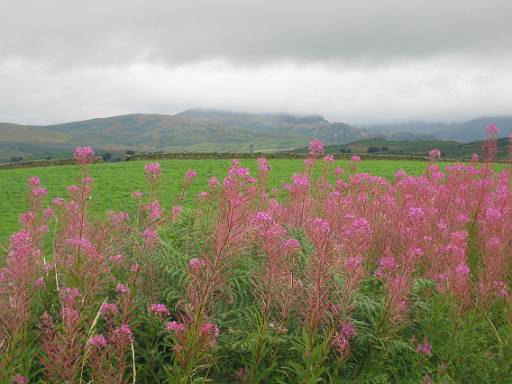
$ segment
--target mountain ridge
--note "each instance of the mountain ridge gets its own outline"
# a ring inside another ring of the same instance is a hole
[[[125,152],[129,150],[149,152],[163,151],[182,152],[261,152],[284,151],[304,147],[314,138],[321,140],[328,144],[346,144],[354,141],[376,137],[408,141],[435,139],[469,142],[484,138],[486,124],[496,122],[503,135],[512,132],[512,117],[507,116],[493,117],[482,117],[459,123],[423,122],[408,122],[357,127],[341,122],[330,122],[318,114],[295,115],[287,113],[248,113],[196,108],[173,114],[136,113],[46,125],[0,123],[0,160],[6,161],[14,157],[23,159],[68,156],[77,145],[91,145],[100,152]]]
[[[51,155],[51,143],[55,144],[57,154],[71,151],[75,145],[91,145],[101,151],[124,150],[149,151],[182,151],[201,152],[218,151],[225,152],[248,151],[270,151],[291,149],[305,145],[313,138],[340,143],[344,143],[357,139],[366,137],[366,131],[343,123],[331,123],[318,115],[295,116],[290,114],[254,114],[195,109],[171,115],[138,113],[48,125],[18,125],[10,123],[0,123],[0,147],[3,160],[16,156],[25,158],[47,156]],[[46,144],[38,149],[35,144]]]
[[[498,137],[502,138],[507,136],[512,133],[512,116],[503,115],[499,116],[484,116],[461,122],[432,122],[412,121],[396,123],[366,125],[365,128],[373,134],[392,132],[399,133],[412,132],[420,130],[425,133],[433,136],[438,139],[445,140],[453,140],[468,143],[485,139],[486,134],[485,127],[490,124],[496,124],[499,129]]]

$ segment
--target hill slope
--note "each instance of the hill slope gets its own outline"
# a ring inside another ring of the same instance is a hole
[[[505,137],[512,133],[512,116],[502,116],[500,117],[483,117],[464,122],[453,123],[433,122],[409,122],[393,124],[384,124],[367,126],[366,128],[372,136],[378,136],[402,133],[424,134],[429,135],[442,140],[453,140],[468,143],[480,140],[484,140],[486,135],[485,127],[490,124],[496,124],[499,129],[499,137]]]
[[[231,152],[284,150],[304,146],[313,138],[333,143],[345,143],[367,137],[366,130],[355,128],[343,123],[330,123],[320,116],[295,116],[283,114],[249,114],[202,110],[189,110],[175,115],[135,114],[96,119],[46,126],[31,126],[0,123],[0,159],[6,160],[13,156],[38,157],[51,153],[58,154],[68,153],[77,145],[91,145],[102,151],[125,151],[129,149],[140,151],[220,151]]]
[[[357,128],[337,121],[332,123],[317,115],[296,116],[287,114],[261,114],[239,113],[211,110],[192,109],[173,115],[151,114],[133,114],[44,126],[37,126],[0,123],[0,161],[8,161],[13,157],[27,159],[68,156],[77,145],[92,145],[99,153],[108,152],[121,154],[129,150],[149,152],[162,151],[217,152],[286,151],[305,147],[313,137],[329,144],[344,144],[377,136],[404,142],[398,147],[408,146],[405,141],[434,139],[469,142],[484,138],[486,125],[494,121],[500,129],[500,135],[505,136],[512,131],[512,117],[489,118],[485,117],[462,123],[425,123],[417,122],[381,125]],[[418,152],[415,148],[402,149],[408,152]],[[457,144],[446,144],[452,147]]]

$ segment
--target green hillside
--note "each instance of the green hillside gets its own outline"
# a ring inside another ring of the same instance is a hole
[[[463,158],[479,151],[480,142],[464,144],[468,138],[485,135],[485,124],[493,118],[482,118],[459,124],[413,123],[364,127],[355,127],[341,122],[330,122],[318,115],[307,115],[239,113],[210,110],[194,109],[172,115],[156,114],[133,114],[43,126],[38,126],[0,123],[0,162],[66,157],[70,156],[74,147],[81,145],[92,145],[99,154],[107,152],[119,157],[127,151],[148,152],[269,152],[291,151],[300,148],[297,152],[303,152],[311,139],[315,138],[332,145],[335,151],[367,152],[368,147],[375,147],[384,154],[409,154],[422,155],[433,147],[439,147],[448,157]],[[512,118],[496,118],[501,135],[506,134],[512,127]],[[441,139],[458,141],[441,141],[436,139]],[[383,139],[372,139],[377,136]]]
[[[0,160],[7,161],[13,156],[25,159],[69,155],[74,147],[80,145],[91,145],[99,152],[121,152],[129,150],[149,152],[160,151],[217,152],[281,151],[304,146],[314,137],[327,142],[340,144],[367,137],[367,131],[341,123],[330,123],[319,116],[295,116],[283,114],[255,114],[200,110],[190,110],[173,115],[137,114],[95,119],[70,123],[44,126],[32,126],[0,123]]]

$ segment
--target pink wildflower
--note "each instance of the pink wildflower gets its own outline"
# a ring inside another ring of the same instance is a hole
[[[355,327],[352,323],[348,322],[347,322],[342,325],[342,333],[345,337],[349,339],[355,337],[357,333],[357,331]]]
[[[441,156],[441,151],[438,149],[432,149],[429,153],[429,159],[430,161],[434,161],[440,158]]]
[[[469,274],[470,272],[470,268],[465,264],[460,264],[455,268],[455,272],[459,275],[465,276]]]
[[[430,356],[432,353],[432,348],[430,344],[428,342],[426,338],[425,338],[423,343],[417,345],[416,350],[417,353],[423,354],[427,356]]]
[[[109,257],[109,260],[114,263],[120,263],[124,260],[124,256],[119,254],[117,255],[113,255]]]
[[[309,187],[309,182],[310,184],[309,178],[306,176],[308,175],[296,174],[292,175],[293,185],[299,188],[304,189]]]
[[[332,154],[328,154],[328,155],[324,157],[324,161],[328,164],[332,164],[334,161],[335,160],[333,155]]]
[[[144,206],[145,210],[149,212],[151,220],[153,221],[158,219],[161,217],[162,213],[162,209],[158,200],[156,200]]]
[[[105,316],[113,316],[117,314],[118,312],[118,308],[116,304],[114,303],[103,303],[100,309],[100,313]]]
[[[91,146],[86,146],[84,147],[78,147],[75,149],[74,156],[75,160],[80,164],[86,164],[91,163],[94,157],[94,152]]]
[[[47,189],[43,187],[37,187],[32,189],[32,195],[36,197],[45,196],[48,194]]]
[[[409,214],[411,218],[419,218],[423,217],[424,213],[423,209],[420,207],[410,207],[409,210]]]
[[[30,176],[28,180],[29,185],[33,188],[39,186],[40,182],[40,181],[39,177],[35,176]]]
[[[68,192],[73,193],[80,192],[80,187],[76,185],[72,185],[67,187]]]
[[[99,348],[103,348],[105,347],[107,343],[105,337],[101,335],[94,335],[88,340],[88,344],[94,347]]]
[[[173,332],[182,333],[185,331],[185,324],[176,322],[177,321],[171,321],[166,324],[166,327],[169,332]]]
[[[59,206],[63,204],[64,203],[64,199],[61,197],[56,197],[52,199],[52,203],[55,205]]]
[[[343,355],[348,351],[349,347],[349,343],[348,339],[344,336],[337,334],[333,337],[333,338],[331,342],[332,347],[339,353]]]
[[[161,176],[161,168],[160,163],[156,162],[152,163],[149,163],[145,165],[144,170],[144,174],[149,183],[156,183]]]
[[[270,170],[271,169],[266,158],[258,158],[257,160],[258,168],[260,171],[265,172]]]
[[[213,176],[210,178],[208,183],[211,188],[213,188],[219,185],[219,183],[218,179],[214,176]]]
[[[487,135],[494,138],[498,133],[498,129],[496,125],[495,124],[491,124],[486,127],[486,129]]]
[[[28,212],[20,214],[19,222],[23,224],[27,224],[31,222],[35,219],[36,216],[34,212]]]
[[[13,384],[28,384],[28,379],[24,376],[20,374],[19,374],[15,376],[13,380]]]
[[[269,223],[272,221],[272,217],[269,213],[265,212],[257,212],[255,216],[255,221],[261,224],[268,223]]]
[[[284,241],[284,245],[288,250],[292,251],[300,248],[300,243],[298,240],[294,239],[288,239]]]
[[[361,264],[363,260],[364,259],[360,256],[351,256],[353,257],[348,257],[345,261],[345,266],[347,269],[347,270],[351,272],[356,270]]]
[[[158,175],[161,173],[161,168],[159,163],[157,162],[153,162],[155,163],[149,163],[145,165],[144,169],[147,174]]]
[[[75,301],[80,295],[80,291],[76,288],[61,288],[59,292],[59,295],[60,299],[64,305],[65,306],[73,306],[75,302]]]
[[[49,219],[54,216],[53,215],[54,213],[52,208],[51,207],[47,208],[43,211],[43,216],[45,219]]]
[[[132,332],[130,328],[127,324],[122,324],[121,326],[115,329],[114,330],[114,335],[119,338],[126,337],[131,339],[132,335]]]
[[[180,205],[176,205],[171,208],[172,214],[172,218],[173,222],[175,222],[181,214],[183,210],[183,207]]]
[[[159,303],[154,303],[156,304],[151,304],[149,308],[150,312],[151,312],[158,315],[170,315],[170,313],[167,307],[163,304]]]
[[[191,258],[188,264],[190,269],[195,271],[199,270],[205,265],[205,261],[203,259],[197,258]]]
[[[396,265],[395,262],[395,258],[391,256],[385,256],[379,259],[379,266],[380,266],[387,269],[392,270],[394,269]]]
[[[318,156],[323,155],[324,151],[324,147],[321,141],[317,140],[313,140],[310,142],[309,149],[309,154],[312,156]]]
[[[218,325],[210,322],[208,322],[203,324],[200,328],[200,332],[202,336],[204,336],[208,337],[209,341],[209,345],[213,347],[216,343],[216,339],[218,338],[219,334],[219,329]]]
[[[116,287],[116,293],[121,294],[127,294],[131,291],[130,290],[125,284],[118,284]]]
[[[145,229],[143,233],[143,237],[146,245],[149,248],[153,248],[156,244],[158,240],[158,234],[155,230],[151,229]]]
[[[316,232],[321,233],[329,233],[331,229],[329,224],[326,220],[319,218],[315,218],[312,224],[312,227]]]

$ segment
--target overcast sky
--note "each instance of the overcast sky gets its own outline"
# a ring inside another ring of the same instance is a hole
[[[412,120],[460,120],[486,115],[512,114],[512,0],[506,0],[226,0],[86,0],[0,0],[0,121],[43,124],[130,113],[174,113],[190,108],[208,108],[254,112],[288,112],[300,114],[318,113],[330,120],[356,124]]]

